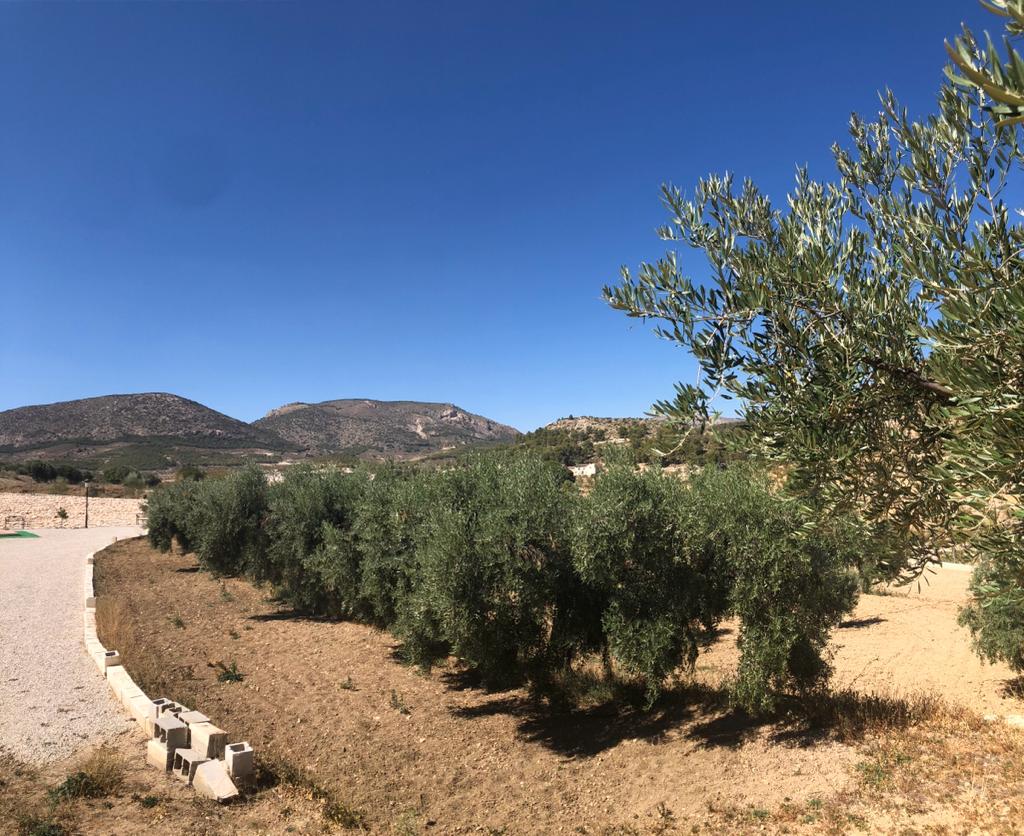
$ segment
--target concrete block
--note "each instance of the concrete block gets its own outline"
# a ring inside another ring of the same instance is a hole
[[[104,653],[104,667],[109,668],[121,665],[121,659],[118,651],[114,650],[106,650]]]
[[[125,708],[130,711],[132,700],[142,697],[146,697],[145,693],[133,681],[123,686],[119,696],[120,701]]]
[[[177,718],[180,714],[185,713],[190,711],[190,709],[178,703],[171,702],[160,710],[161,717],[165,714],[176,717]]]
[[[248,741],[227,745],[225,749],[225,765],[229,775],[236,784],[250,780],[254,774],[254,752]]]
[[[147,742],[146,757],[147,763],[159,769],[166,771],[171,770],[173,763],[173,752],[169,752],[166,745],[158,739],[152,739]]]
[[[192,711],[183,711],[177,714],[178,719],[190,726],[196,723],[206,723],[210,722],[210,718],[198,711],[190,710]]]
[[[230,800],[238,796],[238,790],[228,774],[225,764],[218,760],[209,760],[197,767],[193,780],[193,787],[199,794],[222,803]]]
[[[151,719],[155,721],[156,715],[156,711],[152,701],[143,693],[131,697],[127,705],[130,714],[138,723],[144,727],[146,719]]]
[[[94,610],[85,610],[83,613],[83,625],[87,628],[91,626],[94,632],[96,625],[96,616]]]
[[[208,722],[191,724],[189,728],[190,736],[190,747],[196,751],[210,758],[220,758],[224,756],[225,747],[227,743],[227,733],[223,730]]]
[[[96,606],[96,596],[87,595],[85,602],[85,606],[87,610],[91,609],[94,613]]]
[[[156,720],[154,726],[154,738],[164,743],[170,753],[179,748],[187,748],[188,727],[173,717],[163,716]]]
[[[198,767],[202,764],[211,760],[192,749],[177,749],[173,754],[172,772],[174,776],[190,785],[192,784]]]
[[[95,565],[95,557],[94,553],[90,553],[86,559],[86,565]]]
[[[122,693],[127,689],[135,685],[130,677],[121,665],[105,667],[106,677],[108,684],[118,701],[122,701]]]

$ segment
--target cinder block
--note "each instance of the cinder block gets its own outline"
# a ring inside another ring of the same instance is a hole
[[[87,627],[92,627],[95,632],[96,624],[96,616],[94,610],[85,610],[83,613],[83,624]]]
[[[192,710],[187,711],[182,711],[177,714],[179,720],[191,726],[192,724],[201,723],[206,723],[210,722],[210,718],[198,711]]]
[[[125,708],[130,711],[132,700],[146,697],[145,693],[133,682],[123,686],[119,696],[120,701]]]
[[[95,557],[94,553],[90,553],[86,559],[86,565],[95,565]]]
[[[190,709],[181,704],[170,702],[160,710],[160,715],[162,716],[166,714],[177,718],[181,714],[190,711]]]
[[[117,665],[104,668],[108,684],[118,701],[122,701],[122,693],[127,689],[135,685],[130,677],[121,665]]]
[[[117,666],[121,666],[121,659],[118,651],[114,650],[106,650],[104,653],[104,667],[109,668]]]
[[[227,745],[225,749],[225,765],[229,775],[236,784],[250,780],[254,773],[254,752],[248,741]]]
[[[157,719],[154,725],[154,737],[166,745],[168,751],[172,752],[179,748],[187,748],[188,727],[173,717],[164,716]]]
[[[222,803],[230,800],[238,796],[238,790],[228,774],[225,764],[218,760],[209,760],[197,767],[193,780],[193,786],[197,793]]]
[[[147,763],[159,769],[166,771],[171,770],[173,763],[173,752],[169,752],[165,744],[156,739],[152,739],[147,742],[146,757]]]
[[[96,603],[96,596],[87,595],[85,602],[86,609],[92,609],[95,613]]]
[[[131,715],[138,723],[144,727],[146,719],[156,720],[156,711],[153,703],[143,692],[130,698],[128,705],[128,710]]]
[[[173,775],[191,786],[197,769],[202,764],[211,760],[192,749],[178,749],[174,752],[172,768]]]
[[[225,747],[227,743],[227,733],[223,730],[208,722],[196,723],[189,726],[191,748],[209,758],[220,758],[224,756]]]

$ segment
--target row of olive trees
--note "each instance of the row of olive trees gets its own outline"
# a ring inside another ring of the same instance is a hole
[[[609,674],[641,685],[651,704],[672,675],[693,665],[702,642],[724,617],[739,616],[741,657],[735,692],[739,703],[752,710],[770,710],[780,693],[822,685],[830,671],[823,652],[830,630],[856,601],[859,530],[849,521],[819,525],[806,508],[779,497],[750,472],[709,470],[685,482],[653,470],[641,474],[627,465],[612,466],[583,497],[561,468],[531,455],[490,455],[441,473],[388,468],[374,475],[308,467],[290,468],[282,482],[270,486],[256,467],[222,480],[178,483],[158,489],[148,503],[149,536],[156,548],[169,549],[176,540],[212,572],[244,575],[271,584],[282,601],[302,612],[360,620],[389,629],[401,640],[408,660],[426,666],[451,654],[489,682],[529,681],[540,692],[552,693],[557,676],[576,663],[604,659]]]
[[[888,92],[876,122],[852,117],[848,147],[834,146],[836,175],[819,182],[800,169],[794,189],[779,206],[749,181],[739,184],[729,175],[703,179],[688,197],[675,187],[663,189],[671,222],[659,231],[664,240],[698,252],[696,274],[676,251],[634,273],[624,269],[621,284],[604,290],[609,303],[631,316],[659,320],[659,333],[685,347],[700,364],[699,382],[677,386],[676,398],[657,407],[687,427],[706,421],[720,396],[740,402],[749,440],[760,454],[785,464],[789,491],[825,518],[856,512],[868,522],[867,547],[889,555],[889,569],[910,578],[954,548],[976,562],[973,603],[963,613],[983,654],[1024,671],[1024,390],[1024,225],[1008,201],[1021,195],[1019,126],[1024,120],[1024,61],[1008,40],[1006,60],[989,42],[983,49],[967,30],[949,49],[954,61],[934,115],[915,122]],[[987,7],[1006,18],[1009,36],[1024,32],[1024,0],[992,0]]]

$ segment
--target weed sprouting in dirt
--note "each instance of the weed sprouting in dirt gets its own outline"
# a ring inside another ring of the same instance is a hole
[[[346,679],[339,683],[338,687],[342,690],[353,691],[358,690],[350,674]]]
[[[176,614],[176,615],[169,617],[168,620],[171,624],[173,626],[178,629],[184,629],[186,625],[184,621],[181,616]]]
[[[402,697],[397,692],[395,689],[391,689],[389,701],[391,708],[403,715],[410,715],[411,711],[405,703]]]
[[[123,758],[113,750],[106,747],[102,747],[91,754],[82,764],[80,769],[70,775],[60,784],[50,790],[47,795],[52,803],[79,798],[100,798],[112,794],[123,783],[126,766]]]
[[[218,670],[217,681],[223,683],[230,683],[243,681],[245,677],[238,669],[236,661],[232,660],[229,666],[222,661],[218,661],[214,663],[210,663],[210,666]]]

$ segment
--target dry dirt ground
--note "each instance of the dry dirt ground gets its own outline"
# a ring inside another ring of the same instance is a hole
[[[0,528],[4,527],[5,519],[10,516],[23,517],[25,528],[79,528],[84,525],[85,511],[85,497],[81,495],[66,495],[31,493],[0,493]],[[89,503],[89,527],[134,526],[140,523],[141,499],[90,496]],[[58,515],[60,507],[67,511],[67,519],[62,521]]]
[[[127,668],[152,696],[167,695],[204,711],[235,738],[252,741],[264,770],[263,789],[234,807],[219,809],[193,801],[190,808],[168,804],[180,833],[225,832],[311,833],[348,826],[381,833],[621,834],[793,832],[937,833],[1016,832],[1024,816],[1024,733],[981,720],[975,711],[1024,712],[1021,702],[1005,694],[1010,672],[983,666],[971,656],[952,601],[964,579],[954,578],[947,601],[937,580],[935,594],[865,596],[854,618],[836,634],[837,683],[852,683],[856,691],[796,708],[772,720],[757,722],[729,710],[712,686],[729,668],[734,634],[728,625],[691,682],[681,685],[651,713],[640,713],[607,703],[571,712],[553,712],[518,690],[486,693],[450,667],[424,676],[398,662],[393,637],[362,625],[306,619],[279,608],[264,591],[238,579],[219,580],[197,570],[193,557],[153,553],[141,540],[119,543],[98,557],[99,630],[106,645],[119,648]],[[151,809],[117,801],[120,820],[150,830]],[[93,803],[89,832],[108,832],[103,810]],[[218,682],[219,664],[238,669],[242,681]],[[956,702],[951,708],[918,692],[929,690]],[[165,778],[145,778],[155,788]]]

